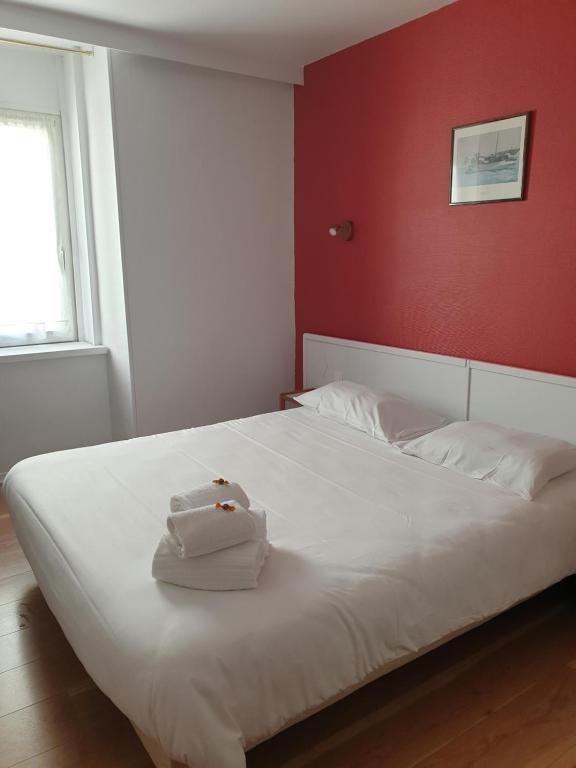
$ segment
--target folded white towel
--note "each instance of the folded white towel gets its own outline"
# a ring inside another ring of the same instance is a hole
[[[261,509],[257,509],[253,510],[247,510],[252,516],[255,524],[256,532],[256,538],[261,539],[267,539],[267,523],[266,512]]]
[[[257,532],[254,516],[248,511],[234,501],[229,500],[225,502],[169,514],[167,521],[168,531],[176,541],[178,557],[185,558],[201,556],[255,539]]]
[[[236,590],[256,588],[260,571],[269,552],[269,544],[266,538],[266,517],[264,511],[256,510],[250,512],[255,518],[258,535],[256,539],[205,555],[184,559],[178,557],[176,539],[170,534],[164,535],[160,541],[153,559],[152,576],[158,580],[184,587],[203,590]]]
[[[247,510],[250,506],[250,502],[245,492],[238,483],[225,481],[221,477],[220,479],[200,486],[192,490],[174,495],[170,501],[170,508],[171,512],[177,512],[195,508],[202,507],[219,502],[224,502],[230,500],[234,500]]]

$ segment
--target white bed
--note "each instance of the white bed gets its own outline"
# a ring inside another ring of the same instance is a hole
[[[16,530],[48,602],[89,674],[117,706],[172,759],[197,768],[239,768],[245,764],[244,750],[447,637],[454,635],[576,572],[576,472],[551,481],[534,503],[405,455],[382,442],[301,408],[192,430],[48,455],[23,461],[10,472],[4,485]],[[272,550],[255,591],[207,594],[155,582],[150,575],[151,557],[163,529],[169,495],[216,477],[221,475],[240,481],[255,503],[268,511]]]

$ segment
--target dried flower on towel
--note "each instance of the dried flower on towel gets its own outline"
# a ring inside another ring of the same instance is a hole
[[[234,505],[226,503],[222,504],[218,501],[215,505],[216,510],[217,509],[222,509],[225,511],[231,512],[235,511],[236,507]]]

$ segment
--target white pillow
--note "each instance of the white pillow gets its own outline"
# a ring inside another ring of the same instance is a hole
[[[376,392],[363,385],[348,381],[338,381],[295,397],[300,404],[315,409],[318,414],[361,430],[375,437],[392,443],[413,438],[447,424],[447,419],[414,404],[396,395],[385,392]]]
[[[402,446],[401,450],[405,453],[435,464],[450,468],[467,476],[487,482],[518,494],[529,501],[551,480],[576,468],[576,446],[557,439],[506,428],[492,423],[472,422],[455,422],[437,431],[414,440]]]

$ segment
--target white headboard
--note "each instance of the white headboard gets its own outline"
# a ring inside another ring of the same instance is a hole
[[[312,334],[304,334],[304,387],[317,387],[335,380],[346,379],[389,390],[430,408],[454,420],[472,419],[490,421],[515,428],[553,436],[576,443],[576,378],[568,377],[451,357]]]
[[[332,381],[347,379],[374,387],[380,387],[405,397],[454,420],[466,419],[468,398],[468,372],[466,360],[409,350],[304,333],[303,349],[304,357],[304,387],[317,387]]]
[[[495,422],[510,427],[557,437],[572,442],[576,442],[576,378],[474,361],[469,361],[470,379],[469,419]]]

